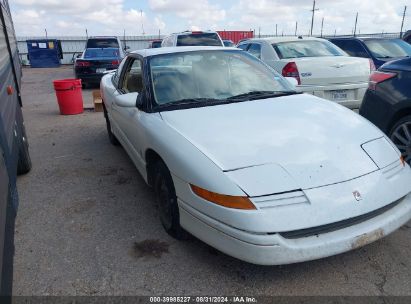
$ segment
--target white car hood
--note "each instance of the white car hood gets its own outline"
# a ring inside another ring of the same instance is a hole
[[[375,163],[362,148],[362,144],[383,136],[382,132],[360,116],[341,106],[310,95],[303,94],[262,100],[165,112],[160,113],[165,122],[187,139],[218,166],[243,189],[250,188],[247,194],[251,196],[270,194],[297,189],[308,189],[342,182],[362,176],[379,169]],[[274,169],[271,175],[269,167]]]

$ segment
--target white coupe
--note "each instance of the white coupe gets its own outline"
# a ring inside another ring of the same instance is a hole
[[[261,60],[284,76],[292,77],[297,80],[297,90],[339,103],[351,109],[358,109],[360,106],[368,85],[370,74],[375,68],[373,62],[369,59],[352,57],[330,42],[322,38],[274,37],[273,38],[251,39],[240,43],[237,47],[247,51]]]
[[[181,47],[140,50],[129,54],[123,61],[118,70],[103,77],[101,87],[109,137],[113,144],[121,143],[147,183],[154,188],[158,200],[160,220],[166,231],[174,237],[181,238],[186,231],[219,250],[242,260],[257,264],[269,265],[293,263],[326,257],[360,247],[383,237],[407,223],[411,217],[411,170],[391,141],[373,125],[363,118],[342,106],[311,95],[297,93],[285,79],[253,56],[238,49],[217,47]]]

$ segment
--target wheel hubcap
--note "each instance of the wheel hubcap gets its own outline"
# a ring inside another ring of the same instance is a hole
[[[393,132],[391,136],[391,140],[395,143],[399,150],[401,151],[402,155],[407,163],[411,164],[411,122],[405,122],[397,127]]]

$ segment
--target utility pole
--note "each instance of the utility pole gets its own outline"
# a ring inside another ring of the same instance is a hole
[[[354,34],[353,32],[354,38],[356,36],[356,32],[358,19],[358,11],[356,14],[355,25],[354,30]]]
[[[46,30],[45,28],[45,32],[46,40],[48,37],[47,28]]]
[[[335,29],[334,33],[334,37],[336,37],[336,34],[337,30]]]
[[[143,21],[143,10],[140,10],[141,15],[141,19],[142,33],[143,37],[145,35]]]
[[[86,39],[88,39],[88,32],[87,28],[85,29],[86,35]]]
[[[317,11],[320,9],[316,9],[316,4],[315,0],[313,2],[313,9],[311,10],[312,12],[312,20],[311,25],[310,36],[312,36],[313,32],[314,21],[315,11]]]
[[[400,38],[404,37],[403,36],[403,30],[404,22],[406,14],[407,6],[405,6],[404,9],[402,21],[400,33]]]
[[[278,30],[277,32],[278,28],[278,24],[276,24],[276,36],[278,36]]]
[[[259,27],[259,38],[261,38],[261,27]]]
[[[295,29],[295,36],[297,36],[298,23],[296,20]]]
[[[160,40],[161,34],[161,29],[159,29],[158,33],[158,37]]]
[[[126,32],[124,28],[123,36],[124,44],[124,50],[127,50],[126,36]]]
[[[323,36],[323,31],[324,21],[324,17],[322,18],[321,29],[321,39]]]

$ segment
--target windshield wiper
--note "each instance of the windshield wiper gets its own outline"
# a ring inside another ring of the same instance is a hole
[[[299,92],[293,91],[253,91],[246,93],[237,95],[227,98],[227,100],[252,100],[268,98],[286,96],[290,95],[299,94]]]
[[[183,99],[175,101],[170,102],[163,104],[158,105],[158,109],[159,108],[178,107],[195,104],[206,103],[215,103],[227,101],[225,99],[221,99],[203,98],[186,98],[188,99]]]

